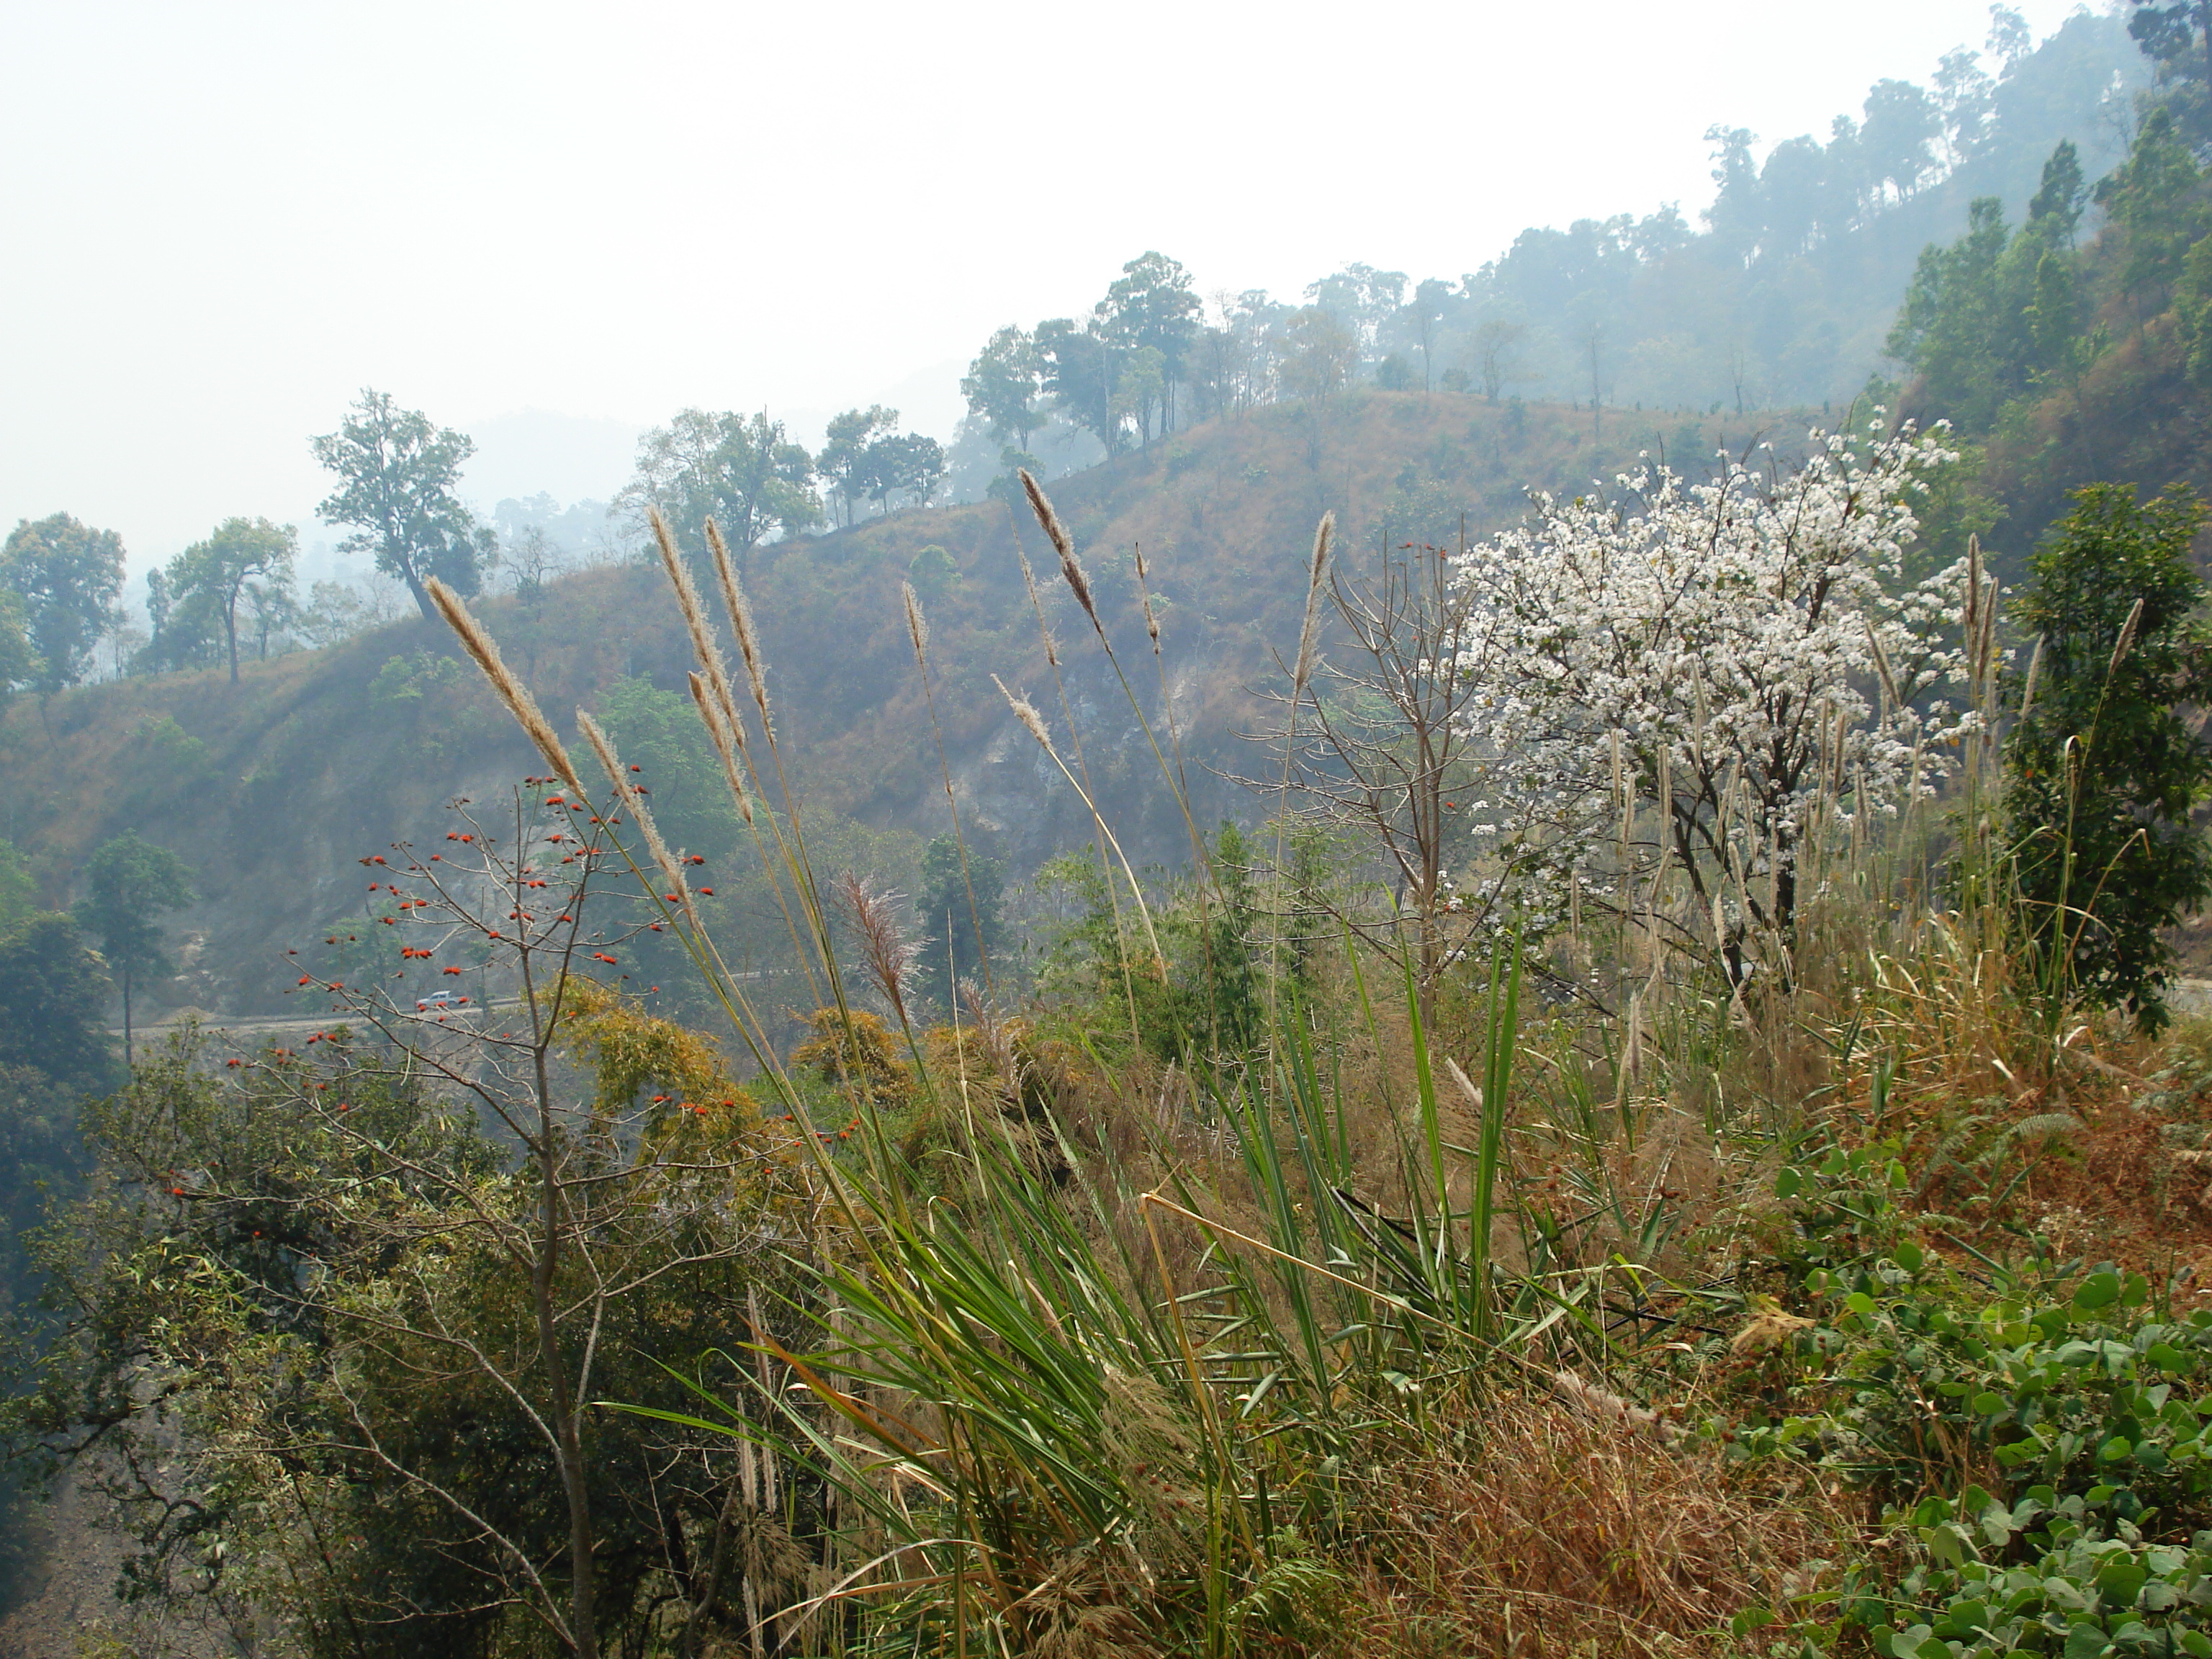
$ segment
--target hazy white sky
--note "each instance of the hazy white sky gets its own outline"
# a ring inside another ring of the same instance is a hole
[[[1525,224],[1708,200],[1707,125],[1748,125],[1766,143],[1826,126],[1884,75],[1924,81],[1942,51],[1985,36],[1986,0],[1863,0],[1848,9],[1411,0],[1387,8],[1117,0],[1113,5],[601,3],[0,0],[0,524],[64,509],[123,533],[140,568],[237,513],[297,520],[311,541],[320,480],[306,447],[369,383],[452,425],[512,434],[527,410],[642,426],[689,404],[791,412],[799,422],[898,390],[912,424],[949,438],[957,368],[995,325],[1087,309],[1127,258],[1154,246],[1184,261],[1204,289],[1265,287],[1286,295],[1350,260],[1453,278],[1496,255]],[[599,495],[619,483],[618,442],[534,449],[489,441],[478,488]],[[2075,9],[2064,0],[2018,0],[2040,37]]]

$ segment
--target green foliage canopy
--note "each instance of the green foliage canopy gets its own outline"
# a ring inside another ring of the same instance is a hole
[[[39,1242],[64,1321],[16,1379],[11,1424],[58,1455],[92,1443],[131,1454],[79,1478],[104,1484],[129,1532],[128,1595],[175,1607],[218,1584],[282,1619],[304,1656],[409,1655],[422,1659],[550,1652],[544,1631],[500,1590],[517,1572],[494,1531],[557,1585],[568,1521],[538,1416],[547,1409],[540,1375],[471,1365],[471,1347],[501,1355],[530,1322],[529,1279],[509,1245],[533,1226],[539,1200],[529,1166],[485,1137],[470,1111],[338,1033],[313,1065],[275,1050],[231,1068],[188,1036],[141,1067],[130,1087],[88,1108],[86,1127],[101,1177]],[[661,1411],[684,1411],[694,1398],[656,1357],[684,1362],[731,1344],[753,1307],[781,1308],[778,1257],[765,1245],[732,1249],[720,1234],[769,1234],[773,1157],[748,1109],[708,1127],[668,1114],[602,1155],[602,1178],[572,1188],[592,1246],[561,1254],[556,1274],[566,1335],[578,1351],[599,1334],[586,1387]],[[702,1607],[708,1633],[727,1633],[738,1571],[774,1583],[789,1558],[773,1524],[738,1570],[721,1560],[736,1460],[719,1445],[684,1456],[680,1431],[631,1413],[591,1412],[583,1420],[601,1635],[607,1653],[635,1653],[672,1595]],[[657,1085],[692,1091],[684,1036],[624,1018],[585,1060],[622,1109]],[[611,1304],[593,1303],[592,1266],[625,1286]],[[149,1367],[162,1376],[159,1409],[146,1409]],[[720,1161],[742,1136],[746,1174]]]
[[[845,411],[830,420],[820,464],[822,477],[830,486],[845,523],[852,523],[856,503],[864,499],[874,503],[878,512],[890,511],[894,496],[904,493],[914,505],[927,506],[943,482],[947,460],[942,445],[923,434],[899,433],[899,411],[882,405],[872,406]]]
[[[20,597],[27,652],[5,637],[10,630],[0,624],[0,672],[21,668],[43,696],[78,683],[89,667],[94,645],[111,623],[124,575],[125,553],[120,536],[113,531],[94,530],[64,512],[38,521],[21,520],[0,549],[0,583]]]
[[[642,534],[649,510],[659,510],[683,548],[696,559],[707,556],[704,523],[712,517],[739,563],[741,575],[752,550],[773,534],[797,534],[820,522],[822,508],[812,489],[815,462],[804,447],[787,440],[783,424],[763,411],[748,416],[728,411],[712,412],[695,407],[680,410],[666,427],[653,428],[640,441],[635,474],[614,502]]]
[[[159,916],[191,902],[188,867],[176,854],[143,841],[134,829],[96,849],[87,865],[87,895],[76,908],[76,916],[118,975],[124,1000],[126,1045],[131,1030],[133,992],[138,981],[168,966]]]
[[[426,618],[435,614],[425,584],[434,576],[465,595],[478,591],[481,566],[495,545],[491,532],[477,524],[457,493],[461,466],[474,452],[474,441],[457,429],[435,428],[422,411],[400,410],[390,395],[367,387],[336,431],[311,440],[317,461],[340,478],[339,487],[318,506],[325,521],[356,527],[339,544],[340,551],[372,553],[378,568],[405,583]]]
[[[34,1072],[61,1088],[86,1091],[105,1086],[113,1079],[114,1052],[100,1017],[106,981],[76,921],[67,915],[33,911],[14,919],[0,930],[0,1072]]]
[[[2145,504],[2128,485],[2099,484],[2075,492],[2075,507],[2033,562],[2033,581],[2014,611],[2018,625],[2041,636],[2025,707],[2006,743],[2004,789],[2021,895],[2075,988],[2106,1006],[2126,1006],[2153,1030],[2168,1018],[2160,991],[2173,958],[2159,934],[2212,896],[2212,852],[2190,817],[2212,783],[2212,750],[2176,709],[2212,694],[2212,658],[2192,615],[2205,596],[2189,550],[2206,510],[2191,491],[2178,486]]]
[[[987,962],[1000,953],[1004,934],[1004,897],[1006,878],[1006,862],[971,846],[963,861],[960,842],[949,834],[933,837],[924,849],[921,863],[921,884],[917,903],[922,928],[918,966],[927,994],[941,1006],[951,1008],[959,981],[980,978]]]
[[[1034,335],[1016,325],[996,330],[960,382],[970,414],[984,422],[988,434],[994,441],[1012,437],[1018,447],[1027,448],[1031,434],[1045,423],[1045,414],[1038,401],[1042,387],[1042,366]]]
[[[157,646],[163,633],[176,636],[173,644],[219,631],[227,651],[230,681],[239,680],[238,625],[240,603],[249,603],[265,616],[275,616],[289,607],[294,585],[298,545],[296,529],[263,519],[234,517],[223,521],[207,539],[191,545],[168,563],[162,590],[166,613],[157,617]]]

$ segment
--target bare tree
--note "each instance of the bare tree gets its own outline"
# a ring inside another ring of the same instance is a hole
[[[1522,379],[1520,353],[1528,330],[1522,325],[1493,319],[1482,323],[1476,331],[1475,349],[1479,374],[1487,403],[1497,404],[1506,386]]]
[[[1472,824],[1482,760],[1467,738],[1463,715],[1477,680],[1461,671],[1462,661],[1484,651],[1493,621],[1474,592],[1455,580],[1449,548],[1410,543],[1381,548],[1371,573],[1346,578],[1340,563],[1317,574],[1327,599],[1334,648],[1316,647],[1296,666],[1279,661],[1291,686],[1263,694],[1283,710],[1283,719],[1251,739],[1285,752],[1282,777],[1239,779],[1252,789],[1283,793],[1285,816],[1352,830],[1375,849],[1389,875],[1395,902],[1385,915],[1356,903],[1322,902],[1360,939],[1412,970],[1425,1020],[1433,1016],[1436,989],[1444,973],[1498,922],[1494,880],[1468,890],[1453,880],[1450,859],[1476,854],[1481,838]]]
[[[541,525],[527,525],[501,543],[497,560],[506,576],[508,590],[526,603],[539,599],[550,583],[572,568],[573,561],[566,550],[551,541]]]
[[[1747,411],[1747,392],[1753,367],[1752,356],[1748,348],[1741,339],[1730,341],[1727,356],[1727,370],[1732,390],[1735,410],[1740,415]]]
[[[619,839],[642,805],[633,787],[596,811],[576,789],[541,778],[489,816],[464,800],[438,853],[402,843],[363,859],[372,908],[349,966],[301,972],[295,994],[329,1004],[331,1023],[295,1049],[278,1046],[216,1071],[182,1050],[94,1115],[111,1202],[89,1212],[82,1261],[56,1265],[86,1311],[39,1431],[130,1516],[163,1602],[301,1603],[312,1616],[371,1624],[515,1610],[579,1659],[597,1659],[608,1631],[639,1627],[635,1568],[621,1605],[599,1605],[601,1554],[619,1534],[632,1562],[657,1540],[687,1655],[716,1631],[763,1632],[796,1596],[789,1543],[775,1523],[778,1473],[765,1453],[720,1435],[599,1412],[599,1395],[682,1407],[688,1397],[635,1352],[641,1331],[689,1359],[765,1332],[757,1288],[811,1233],[792,1133],[766,1125],[705,1040],[642,1015],[617,989],[625,957],[682,905],[595,918],[606,875],[637,874]],[[467,1592],[421,1603],[407,1576],[360,1572],[331,1522],[360,1500],[396,1504],[419,1522],[407,1546]],[[263,1534],[209,1559],[220,1514],[240,1508]],[[629,1489],[610,1461],[659,1464]],[[492,1463],[456,1449],[480,1434],[498,1448]],[[162,1277],[179,1259],[198,1266],[166,1290]],[[267,1346],[270,1329],[304,1334],[283,1350]],[[531,1486],[557,1491],[553,1525]]]
[[[391,1217],[379,1246],[407,1249],[423,1229],[467,1239],[520,1292],[528,1310],[529,1340],[511,1345],[487,1340],[431,1273],[416,1273],[410,1294],[348,1312],[361,1346],[400,1370],[443,1362],[502,1395],[537,1433],[567,1508],[566,1584],[550,1579],[528,1552],[429,1470],[392,1454],[368,1399],[348,1394],[358,1451],[451,1510],[474,1540],[508,1565],[501,1590],[529,1607],[579,1659],[599,1654],[594,1565],[596,1486],[586,1424],[610,1317],[657,1280],[708,1264],[769,1255],[770,1241],[732,1224],[732,1200],[759,1198],[775,1166],[731,1134],[749,1107],[726,1083],[699,1081],[715,1098],[637,1100],[582,1088],[560,1062],[579,1018],[610,1013],[611,992],[580,969],[614,976],[627,942],[673,924],[677,907],[611,929],[591,927],[585,913],[601,869],[638,874],[615,836],[625,816],[556,788],[542,800],[521,793],[495,827],[461,801],[451,852],[425,858],[396,847],[403,873],[384,880],[391,921],[411,961],[441,961],[463,946],[487,1000],[477,1007],[382,986],[327,986],[343,1014],[377,1032],[392,1063],[469,1101],[517,1147],[520,1162],[505,1202],[487,1196],[476,1181],[387,1150],[384,1154],[437,1201]],[[684,1581],[689,1644],[723,1588],[730,1527],[765,1501],[757,1471],[731,1468],[722,1521]],[[439,977],[467,978],[471,969],[444,959]]]
[[[1589,380],[1594,440],[1601,438],[1601,412],[1604,396],[1609,381],[1607,371],[1608,362],[1606,353],[1607,342],[1602,323],[1593,318],[1582,330],[1582,341]]]
[[[1415,329],[1422,356],[1423,390],[1425,395],[1434,389],[1433,362],[1435,337],[1444,315],[1444,304],[1449,295],[1449,284],[1437,279],[1425,279],[1416,286],[1413,301]]]

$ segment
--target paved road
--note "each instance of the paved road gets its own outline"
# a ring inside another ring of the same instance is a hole
[[[343,1015],[327,1012],[307,1016],[250,1015],[230,1017],[206,1014],[198,1020],[202,1029],[240,1036],[276,1036],[289,1034],[309,1034],[348,1022]],[[133,1042],[143,1045],[184,1029],[182,1024],[170,1019],[133,1027]],[[473,1002],[456,1012],[465,1014],[483,1012]],[[119,1040],[124,1035],[121,1026],[109,1027],[109,1035]],[[356,1019],[350,1023],[360,1027],[364,1023]],[[492,1006],[514,1006],[513,1003]]]
[[[229,1017],[203,1013],[198,1021],[204,1029],[240,1036],[276,1035],[295,1032],[310,1033],[343,1022],[343,1017],[327,1013],[306,1016],[273,1015],[246,1015]],[[787,968],[745,971],[730,975],[733,981],[752,982],[797,975],[809,970]],[[181,1029],[179,1023],[172,1019],[135,1026],[133,1041],[154,1040]],[[2204,987],[2206,1007],[2212,1008],[2212,981],[2185,981]],[[861,963],[842,964],[842,971],[848,976],[859,975],[863,970]],[[514,1001],[482,1005],[494,1009],[520,1006]],[[109,1035],[120,1040],[123,1035],[121,1026],[109,1027]],[[481,1012],[480,1005],[471,1002],[464,1012]]]

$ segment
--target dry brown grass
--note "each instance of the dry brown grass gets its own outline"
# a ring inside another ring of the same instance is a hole
[[[1379,1460],[1359,1496],[1359,1526],[1367,1540],[1346,1630],[1346,1651],[1357,1656],[1474,1653],[1534,1659],[1576,1655],[1719,1654],[1732,1650],[1728,1621],[1746,1607],[1781,1606],[1813,1586],[1864,1525],[1859,1504],[1797,1477],[1745,1480],[1705,1454],[1671,1452],[1653,1436],[1589,1420],[1558,1399],[1493,1394],[1468,1402],[1465,1450],[1451,1449],[1452,1436],[1434,1434],[1401,1461]]]

